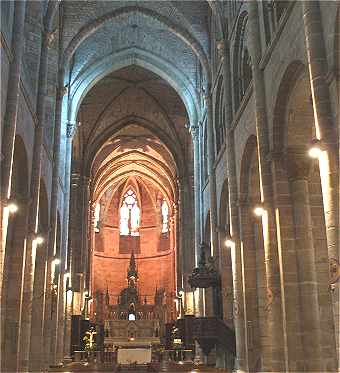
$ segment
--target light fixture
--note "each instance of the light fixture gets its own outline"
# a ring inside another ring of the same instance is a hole
[[[40,235],[36,235],[35,239],[34,239],[37,245],[40,245],[44,243],[44,239],[43,236]]]
[[[18,206],[15,202],[11,201],[9,201],[9,204],[8,202],[7,206],[9,213],[13,213],[12,214],[17,212],[18,210]]]
[[[72,301],[73,291],[72,293],[72,288],[71,286],[67,286],[66,289],[66,299],[68,304],[70,304]]]
[[[319,158],[320,155],[322,151],[322,145],[320,140],[318,139],[313,139],[311,143],[311,146],[308,152],[309,156],[312,158]]]
[[[65,280],[68,279],[70,279],[70,272],[65,272],[64,275]]]
[[[59,258],[54,258],[52,261],[52,263],[54,266],[59,265],[61,261],[60,260]]]
[[[226,239],[225,242],[225,246],[229,248],[231,248],[235,245],[234,241],[230,239]]]
[[[232,237],[228,232],[226,235],[225,241],[225,245],[226,247],[230,248],[234,247],[235,243],[232,238]]]
[[[265,210],[264,210],[263,206],[259,205],[255,206],[253,211],[256,216],[261,217],[264,213]]]
[[[178,297],[182,298],[184,294],[184,290],[182,288],[178,290]]]

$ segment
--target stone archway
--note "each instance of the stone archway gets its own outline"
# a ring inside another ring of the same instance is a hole
[[[33,294],[31,306],[32,308],[31,335],[30,342],[30,361],[29,359],[30,368],[34,371],[38,371],[44,362],[41,357],[43,353],[44,349],[43,330],[47,315],[44,314],[45,310],[45,303],[47,298],[52,290],[52,285],[48,277],[49,269],[46,267],[51,263],[47,260],[48,256],[48,239],[47,241],[49,226],[49,213],[48,196],[45,184],[43,180],[41,180],[39,199],[39,211],[37,235],[43,239],[42,243],[38,243],[38,241],[34,239],[35,253],[34,273]]]
[[[308,153],[312,140],[318,136],[318,127],[314,120],[313,108],[309,77],[306,68],[297,61],[288,66],[279,91],[274,114],[274,143],[279,154],[276,161],[276,177],[283,187],[279,191],[280,201],[283,194],[288,195],[288,203],[280,206],[281,214],[280,220],[289,218],[290,225],[282,236],[282,244],[287,247],[291,246],[288,241],[287,236],[288,229],[294,237],[294,253],[297,265],[295,275],[300,295],[296,295],[295,303],[300,303],[301,311],[301,330],[303,354],[308,350],[308,370],[319,366],[321,370],[332,370],[335,362],[325,357],[320,346],[327,346],[330,350],[335,347],[333,315],[329,306],[331,302],[331,297],[329,293],[329,277],[327,241],[324,207],[325,203],[322,191],[319,163],[311,158]],[[287,312],[288,318],[296,318],[293,314],[293,300],[286,306],[292,310]],[[309,320],[305,319],[305,312],[309,312]],[[317,326],[311,330],[310,323]],[[292,80],[291,71],[295,72]],[[320,306],[320,299],[324,300]]]

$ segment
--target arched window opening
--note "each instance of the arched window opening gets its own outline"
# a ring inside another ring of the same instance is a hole
[[[94,230],[97,234],[100,230],[100,218],[101,206],[99,202],[98,202],[95,207],[94,216]]]
[[[218,88],[216,100],[215,124],[215,137],[216,155],[218,155],[224,143],[225,139],[225,113],[224,96],[224,92],[222,87],[223,79],[222,77],[221,77],[218,84]]]
[[[125,194],[120,210],[120,235],[127,236],[129,235],[134,236],[139,236],[140,216],[140,208],[138,207],[138,203],[136,195],[132,189],[129,189]]]
[[[209,175],[208,168],[208,142],[207,138],[208,138],[207,130],[207,126],[206,122],[204,127],[203,142],[203,150],[201,146],[201,148],[203,159],[203,175],[204,179],[203,182],[204,184],[207,180]]]
[[[248,49],[248,35],[247,25],[248,15],[244,14],[241,18],[239,22],[237,33],[237,38],[235,44],[234,72],[234,94],[235,112],[237,111],[244,96],[249,86],[252,79],[252,71],[251,58]]]
[[[265,34],[266,40],[266,44],[269,44],[279,25],[284,15],[289,4],[289,1],[269,0],[262,2]]]
[[[162,206],[161,205],[162,219],[162,233],[167,233],[169,229],[168,224],[169,226],[169,210],[167,202],[163,199]]]

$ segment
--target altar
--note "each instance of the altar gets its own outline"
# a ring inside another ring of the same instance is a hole
[[[121,365],[129,365],[136,364],[143,365],[150,364],[152,359],[152,351],[151,346],[147,347],[140,346],[136,345],[129,347],[122,347],[118,349],[117,354],[117,363]]]
[[[119,349],[127,349],[133,348],[137,349],[159,345],[165,336],[165,327],[167,310],[167,306],[164,301],[164,289],[156,289],[153,302],[148,303],[146,299],[139,294],[137,285],[138,275],[134,254],[132,252],[130,260],[130,264],[127,273],[127,287],[121,290],[118,300],[116,304],[111,304],[108,291],[105,297],[104,326],[104,351],[116,351]]]

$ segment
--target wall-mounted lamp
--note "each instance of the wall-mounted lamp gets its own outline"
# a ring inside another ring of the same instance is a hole
[[[64,275],[64,279],[66,280],[70,279],[71,275],[70,276],[70,272],[65,272]]]
[[[52,265],[57,266],[55,265],[59,265],[61,263],[60,259],[55,257],[52,261]]]
[[[308,153],[311,158],[319,158],[320,155],[323,149],[322,148],[322,143],[320,139],[313,139],[311,143],[311,147],[309,148]]]
[[[8,203],[6,207],[8,208],[9,213],[13,214],[17,212],[19,208],[18,207],[17,203],[16,203],[13,201],[8,201]]]
[[[179,289],[178,290],[178,297],[182,298],[184,294],[184,290],[181,288]]]
[[[232,237],[228,237],[225,241],[225,246],[229,248],[233,248],[235,244],[235,242],[230,238]]]
[[[40,245],[44,243],[44,237],[38,234],[37,234],[34,239],[35,243],[38,245]]]
[[[265,210],[263,206],[262,205],[258,205],[256,206],[255,206],[253,211],[256,216],[260,217],[264,214]]]

